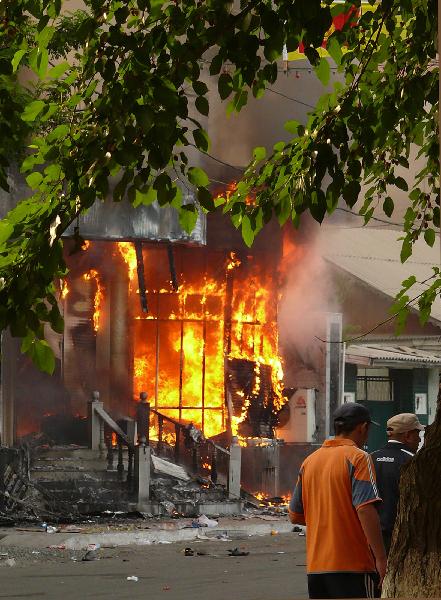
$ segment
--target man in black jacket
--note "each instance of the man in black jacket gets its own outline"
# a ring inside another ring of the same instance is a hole
[[[396,517],[399,494],[399,483],[401,467],[413,457],[418,448],[420,441],[420,431],[425,430],[414,413],[403,413],[391,417],[387,422],[387,429],[388,443],[378,451],[371,453],[376,472],[379,494],[383,501],[378,507],[384,543],[387,552],[389,552],[392,534]]]

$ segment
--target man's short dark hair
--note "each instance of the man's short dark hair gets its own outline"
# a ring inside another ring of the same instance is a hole
[[[350,433],[354,430],[359,423],[360,422],[343,421],[335,420],[334,423],[334,427],[335,435],[349,434]]]

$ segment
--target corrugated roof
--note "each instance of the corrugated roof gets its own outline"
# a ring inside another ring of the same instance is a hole
[[[414,247],[412,256],[403,264],[400,260],[401,242],[398,238],[403,233],[390,229],[356,228],[348,228],[329,226],[322,229],[321,242],[322,257],[370,286],[392,298],[400,291],[402,281],[415,274],[418,282],[422,282],[430,278],[433,274],[432,267],[440,265],[440,251],[438,242],[431,248],[422,240],[418,240]],[[438,297],[433,305],[431,319],[441,324],[441,301]],[[415,297],[423,291],[428,284],[417,283],[411,290],[411,297]]]
[[[404,346],[396,346],[358,345],[353,344],[346,347],[345,354],[345,360],[349,363],[360,364],[373,366],[392,362],[393,363],[403,362],[428,366],[441,366],[441,357],[421,350]]]

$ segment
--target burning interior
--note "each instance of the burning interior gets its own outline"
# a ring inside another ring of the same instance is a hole
[[[243,440],[250,437],[273,438],[278,413],[286,399],[283,393],[283,373],[278,341],[277,312],[280,288],[277,266],[277,252],[243,249],[232,251],[214,244],[205,247],[152,242],[137,243],[129,242],[87,241],[79,252],[67,256],[69,275],[60,286],[60,298],[65,320],[65,336],[52,340],[58,359],[58,389],[55,399],[52,389],[43,394],[30,412],[28,402],[31,389],[22,390],[16,416],[17,436],[24,437],[60,415],[80,419],[84,417],[91,389],[99,389],[105,404],[115,417],[133,415],[141,391],[146,391],[152,407],[173,419],[194,424],[208,437],[230,434]],[[150,438],[155,439],[157,432],[153,423]]]

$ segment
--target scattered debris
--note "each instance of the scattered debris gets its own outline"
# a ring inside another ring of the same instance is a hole
[[[229,554],[229,556],[237,557],[240,556],[248,556],[250,552],[246,551],[241,551],[237,548],[235,548],[231,550],[228,550]]]
[[[164,459],[154,455],[151,456],[152,460],[153,468],[155,473],[163,474],[185,481],[189,481],[190,477],[187,473],[182,467]]]
[[[46,526],[46,530],[45,528],[46,533],[51,534],[60,532],[59,531],[59,529],[53,526],[47,525]]]
[[[90,544],[87,551],[85,555],[83,556],[82,561],[92,561],[99,560],[98,552],[100,548],[100,544]]]
[[[160,502],[160,504],[165,510],[169,516],[175,515],[179,514],[174,503],[170,501],[166,500],[164,500]]]
[[[192,522],[192,526],[193,528],[202,527],[214,528],[214,527],[218,526],[218,521],[217,521],[213,519],[209,519],[206,515],[202,515],[196,519]]]
[[[4,563],[10,567],[12,567],[16,566],[16,560],[13,558],[8,558]]]
[[[195,553],[193,549],[189,547],[188,547],[184,549],[184,555],[187,556],[194,556]]]
[[[196,427],[191,423],[185,427],[184,432],[186,438],[185,442],[186,442],[187,447],[192,447],[192,442],[199,444],[203,443],[205,441],[205,437],[202,431]]]

